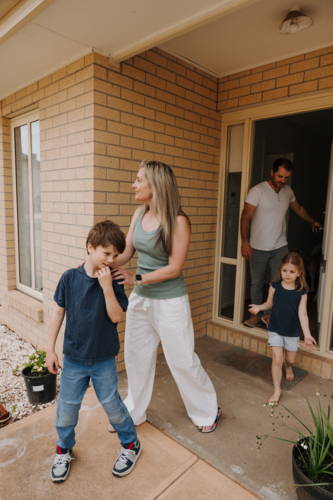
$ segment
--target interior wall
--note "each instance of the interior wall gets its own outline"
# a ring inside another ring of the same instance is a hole
[[[297,200],[313,218],[324,224],[324,216],[331,146],[331,140],[301,126],[285,117],[281,118],[259,121],[256,124],[255,143],[253,171],[260,172],[263,159],[263,151],[269,154],[277,153],[283,150],[290,153],[294,153],[294,166],[291,185]],[[307,256],[322,240],[322,232],[313,233],[308,223],[297,216],[294,212],[290,211],[287,237],[290,248],[295,247],[300,248]],[[253,177],[253,186],[260,181],[257,173]],[[262,180],[268,180],[268,176]]]

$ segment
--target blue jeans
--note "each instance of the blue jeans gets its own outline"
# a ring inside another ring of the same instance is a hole
[[[118,393],[117,388],[118,383],[115,358],[110,359],[98,362],[89,362],[79,361],[64,357],[63,368],[61,376],[60,391],[57,405],[56,420],[56,427],[59,437],[57,445],[63,448],[72,448],[75,443],[75,430],[78,420],[78,415],[82,400],[87,389],[91,378],[97,397],[104,409],[108,417],[110,422],[116,430],[122,446],[136,441],[137,437],[136,430],[132,419]]]
[[[271,282],[274,279],[279,269],[279,266],[282,258],[288,251],[288,246],[284,246],[271,251],[263,251],[255,249],[252,249],[252,257],[249,262],[250,266],[251,282],[251,304],[260,305],[263,303],[263,292],[264,280],[267,266],[268,264],[270,268]],[[269,310],[264,312],[265,315],[270,315],[271,310]],[[256,316],[261,317],[263,313],[261,312]]]

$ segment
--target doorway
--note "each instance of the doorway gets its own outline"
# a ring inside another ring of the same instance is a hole
[[[295,194],[297,200],[307,211],[311,216],[324,225],[329,226],[325,217],[328,190],[331,164],[331,152],[333,136],[333,109],[318,111],[256,121],[255,126],[255,131],[251,187],[270,178],[270,171],[274,160],[279,157],[285,157],[293,161],[294,167],[289,183]],[[307,269],[307,279],[310,289],[308,297],[308,311],[311,333],[319,344],[320,340],[320,314],[323,297],[322,290],[325,277],[325,256],[323,252],[323,242],[324,232],[313,233],[309,224],[300,218],[293,212],[289,210],[287,214],[287,237],[289,248],[297,248],[302,252]],[[248,317],[247,309],[250,302],[250,280],[249,265],[247,261],[246,272],[243,319]],[[267,270],[265,281],[264,301],[266,298],[271,276]],[[262,324],[261,328],[267,328]]]

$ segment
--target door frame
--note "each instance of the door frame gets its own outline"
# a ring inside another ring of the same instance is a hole
[[[228,150],[228,126],[244,123],[244,135],[242,165],[242,180],[240,198],[240,213],[243,207],[251,183],[252,173],[252,163],[254,143],[255,122],[262,119],[275,118],[296,114],[333,108],[333,90],[329,90],[299,97],[280,100],[266,104],[261,104],[243,109],[233,110],[222,115],[221,126],[221,141],[217,222],[215,264],[213,316],[211,320],[227,328],[232,328],[245,333],[251,333],[263,338],[268,338],[267,332],[258,328],[250,329],[239,323],[243,309],[245,289],[246,261],[241,255],[241,246],[240,229],[238,236],[237,259],[229,259],[221,257],[222,240],[225,200],[224,180],[225,182]],[[322,332],[320,346],[314,352],[324,357],[333,359],[333,350],[329,350],[331,333],[333,306],[332,302],[333,290],[333,216],[328,231],[328,255],[332,255],[331,259],[327,261],[326,278],[324,289],[323,309],[321,326]],[[220,281],[220,269],[221,263],[228,263],[236,265],[235,299],[234,320],[218,317]],[[305,350],[301,342],[300,349]]]

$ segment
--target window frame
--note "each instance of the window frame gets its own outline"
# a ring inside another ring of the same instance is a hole
[[[30,296],[42,301],[43,299],[43,293],[35,290],[36,283],[35,272],[35,246],[34,238],[35,230],[33,212],[34,214],[33,201],[33,190],[32,167],[32,155],[31,132],[31,124],[36,121],[40,122],[39,113],[34,110],[34,111],[12,119],[10,124],[11,132],[12,173],[13,187],[14,222],[15,256],[16,289]],[[29,191],[30,234],[31,269],[31,288],[20,283],[19,241],[18,232],[18,218],[17,195],[16,162],[15,133],[15,129],[23,125],[27,125],[28,135],[28,177],[29,183],[28,187]]]

